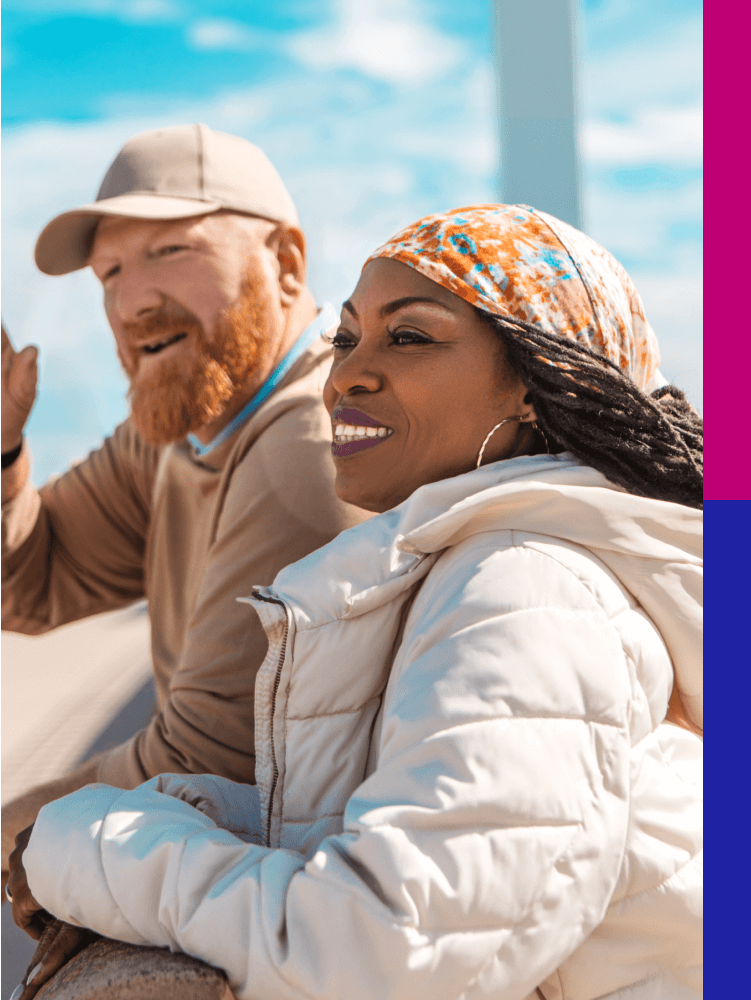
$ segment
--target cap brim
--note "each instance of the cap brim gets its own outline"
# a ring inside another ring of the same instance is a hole
[[[87,264],[95,231],[101,216],[110,215],[144,219],[165,220],[185,218],[216,212],[222,207],[218,202],[149,194],[127,194],[96,202],[61,214],[50,221],[42,231],[37,241],[34,254],[36,263],[41,271],[50,275],[61,275],[83,268]]]

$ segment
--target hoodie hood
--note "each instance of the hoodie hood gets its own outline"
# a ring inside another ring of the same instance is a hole
[[[342,533],[328,545],[278,574],[273,589],[258,588],[293,603],[301,627],[312,627],[327,619],[353,617],[388,600],[426,574],[442,551],[479,532],[508,529],[538,533],[583,547],[604,563],[649,616],[661,634],[672,659],[678,692],[687,719],[701,731],[703,727],[702,626],[702,512],[692,508],[629,494],[565,452],[554,456],[528,456],[494,463],[469,473],[423,486],[398,507]]]

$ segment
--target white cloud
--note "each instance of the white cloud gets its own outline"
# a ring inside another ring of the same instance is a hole
[[[617,256],[621,255],[632,261],[639,260],[663,273],[669,270],[679,271],[689,266],[693,269],[699,264],[700,246],[694,241],[678,246],[672,244],[670,234],[677,226],[700,223],[702,216],[702,187],[700,179],[693,179],[668,189],[640,190],[613,187],[596,177],[587,184],[588,230],[593,238],[607,246]],[[678,257],[679,248],[684,254],[689,246],[697,258],[691,261]]]
[[[612,188],[596,178],[586,186],[587,232],[626,264],[644,303],[646,314],[657,336],[662,356],[661,369],[667,378],[684,390],[692,403],[700,409],[702,398],[702,269],[701,246],[697,240],[676,241],[672,234],[677,227],[700,222],[702,213],[702,185],[697,179],[667,190],[638,191]]]
[[[125,20],[136,21],[174,20],[181,15],[181,9],[179,5],[171,0],[129,0],[129,2],[121,4],[121,15]]]
[[[187,29],[186,35],[188,43],[195,49],[204,50],[250,51],[277,39],[270,33],[251,29],[240,23],[232,20],[216,18],[212,19],[201,19],[191,22]]]
[[[702,386],[703,364],[701,345],[702,331],[701,319],[703,306],[702,285],[695,272],[682,275],[635,271],[631,275],[644,303],[646,315],[657,336],[661,354],[660,370],[666,378],[684,391],[692,404],[701,412],[702,406]]]
[[[700,166],[702,159],[702,117],[701,98],[702,26],[700,17],[691,16],[650,31],[646,25],[640,35],[615,48],[610,46],[588,55],[582,67],[582,151],[586,162],[624,166],[655,164],[689,167]],[[614,0],[595,14],[594,18],[620,20],[624,14],[620,0]]]
[[[584,118],[630,119],[635,113],[646,108],[695,106],[701,99],[702,77],[702,23],[700,17],[689,17],[665,26],[658,32],[651,33],[646,22],[638,39],[629,41],[615,49],[609,48],[586,55],[581,76]]]
[[[291,37],[288,49],[305,65],[316,70],[354,69],[372,77],[399,84],[419,84],[436,78],[458,64],[465,53],[460,41],[441,32],[429,24],[413,3],[388,0],[340,0],[338,22],[333,28],[317,29]]]
[[[612,0],[591,13],[587,30],[592,36],[600,30],[608,35],[610,43],[588,52],[581,68],[582,96],[582,152],[585,170],[585,214],[588,232],[627,264],[661,347],[663,373],[683,389],[697,408],[702,404],[702,368],[701,247],[697,238],[680,238],[680,231],[699,228],[702,216],[702,188],[693,171],[701,165],[702,147],[701,77],[702,33],[701,18],[691,15],[651,29],[647,8],[634,10],[634,0]],[[672,186],[657,178],[654,189],[639,190],[612,186],[612,168],[636,169],[649,166],[666,167],[676,171]],[[619,41],[619,32],[627,23],[631,32],[626,41]],[[634,29],[634,19],[639,19],[639,32]]]
[[[189,23],[186,32],[187,43],[198,50],[251,51],[261,48],[272,49],[291,56],[305,67],[319,71],[354,69],[367,76],[394,84],[421,84],[438,77],[461,62],[466,50],[461,43],[430,25],[415,0],[337,0],[333,22],[323,27],[286,34],[249,28],[238,21],[220,18],[202,18]]]
[[[586,122],[582,130],[582,150],[584,158],[592,163],[625,165],[644,164],[667,164],[687,167],[700,166],[702,161],[703,113],[700,105],[678,108],[651,108],[637,113],[632,121],[622,123],[600,120]]]

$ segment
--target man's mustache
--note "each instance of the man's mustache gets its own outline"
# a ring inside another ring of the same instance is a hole
[[[197,332],[204,341],[206,339],[203,325],[196,315],[186,309],[173,307],[156,311],[137,321],[124,323],[121,328],[129,345],[137,349],[146,342],[162,337],[171,337],[182,331],[186,333]]]

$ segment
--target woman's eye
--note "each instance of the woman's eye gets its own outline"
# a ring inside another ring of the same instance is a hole
[[[408,329],[400,329],[393,331],[389,331],[392,343],[398,346],[404,346],[410,344],[427,344],[435,342],[430,337],[420,332]]]
[[[161,249],[159,252],[163,255],[170,255],[185,249],[185,247],[181,245],[171,245]]]
[[[105,281],[117,275],[120,271],[120,265],[115,265],[105,271],[101,280]]]
[[[347,349],[355,346],[355,342],[351,335],[339,329],[330,342],[335,349]]]

